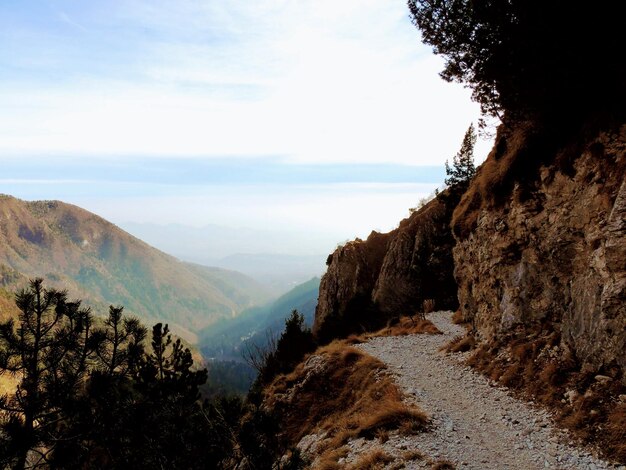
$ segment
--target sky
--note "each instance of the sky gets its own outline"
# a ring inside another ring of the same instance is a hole
[[[26,199],[57,199],[77,204],[122,226],[127,222],[201,226],[206,224],[322,233],[339,241],[368,234],[371,229],[389,230],[444,179],[443,163],[456,154],[468,125],[479,118],[479,107],[470,100],[470,91],[437,77],[443,62],[422,44],[403,0],[257,0],[89,0],[3,0],[0,7],[0,192]],[[479,162],[485,157],[491,143],[480,140],[475,151]]]

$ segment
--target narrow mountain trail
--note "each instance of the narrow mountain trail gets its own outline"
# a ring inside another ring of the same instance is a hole
[[[585,469],[594,470],[620,468],[594,457],[588,452],[575,446],[566,432],[555,427],[547,412],[513,397],[503,388],[497,386],[462,363],[463,354],[447,355],[439,350],[441,346],[456,336],[464,333],[464,329],[451,323],[451,312],[435,312],[427,317],[444,333],[440,335],[417,335],[374,338],[358,347],[387,364],[391,373],[410,401],[416,404],[432,418],[433,427],[431,431],[408,437],[393,436],[383,446],[387,453],[396,454],[402,451],[419,451],[431,460],[413,460],[406,463],[406,468],[431,468],[433,461],[447,460],[459,469]]]

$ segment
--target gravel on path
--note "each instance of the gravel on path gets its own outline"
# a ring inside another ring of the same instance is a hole
[[[500,387],[462,363],[463,356],[439,352],[440,347],[456,336],[465,333],[464,328],[451,323],[451,312],[434,312],[427,317],[444,333],[440,335],[419,334],[407,336],[377,337],[357,346],[385,363],[410,402],[414,403],[432,417],[432,431],[406,437],[395,435],[382,445],[386,452],[397,455],[401,452],[417,450],[433,460],[412,460],[405,463],[405,468],[429,468],[435,460],[449,460],[459,469],[576,469],[593,470],[616,469],[626,470],[625,466],[616,466],[595,457],[589,452],[576,446],[567,433],[554,425],[548,412],[516,398],[509,394],[506,388]],[[354,452],[362,452],[364,443],[352,442]]]

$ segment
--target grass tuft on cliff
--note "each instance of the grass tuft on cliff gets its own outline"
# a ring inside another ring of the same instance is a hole
[[[367,336],[368,337],[397,336],[404,336],[414,334],[443,334],[430,320],[423,318],[416,319],[413,317],[405,316],[387,326]]]
[[[372,470],[381,469],[385,467],[385,465],[393,461],[395,459],[380,449],[375,449],[359,458],[356,462],[347,467],[348,470]]]

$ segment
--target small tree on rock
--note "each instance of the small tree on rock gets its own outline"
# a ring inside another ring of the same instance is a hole
[[[446,161],[445,166],[447,178],[445,180],[445,184],[453,191],[464,192],[467,188],[476,171],[474,164],[474,147],[477,137],[473,124],[470,125],[466,132],[460,149],[453,158],[452,166]]]

